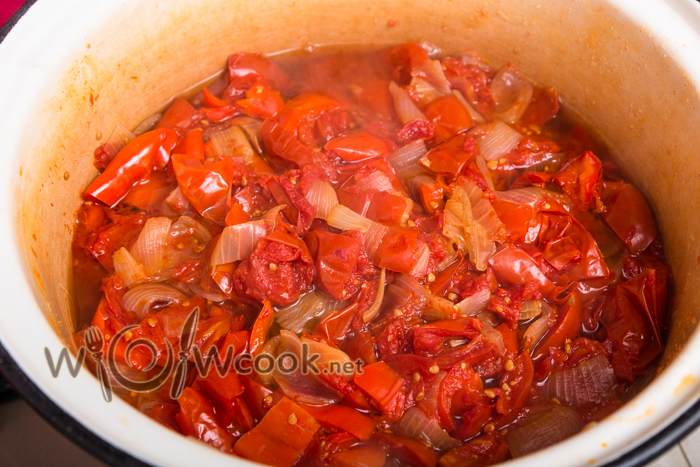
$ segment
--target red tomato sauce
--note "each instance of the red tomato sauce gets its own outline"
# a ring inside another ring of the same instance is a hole
[[[329,48],[268,58],[254,53],[234,53],[221,76],[192,97],[179,98],[137,135],[120,129],[94,152],[98,177],[86,188],[77,214],[72,249],[79,346],[89,325],[101,330],[107,351],[116,335],[124,338],[112,350],[113,364],[134,381],[148,380],[193,343],[203,356],[230,352],[229,367],[202,375],[194,353],[185,364],[184,391],[172,392],[172,373],[160,388],[143,390],[113,381],[113,390],[152,419],[232,455],[275,466],[449,466],[488,465],[540,449],[578,432],[587,423],[603,419],[641,389],[663,349],[670,273],[652,212],[645,198],[604,156],[607,152],[561,109],[557,90],[529,81],[510,63],[498,69],[471,50],[448,55],[425,43],[377,49]],[[250,361],[260,356],[278,364],[269,371],[250,371]],[[153,347],[126,348],[136,337],[152,341]],[[186,322],[194,309],[199,319],[188,335]],[[283,369],[297,358],[300,368]]]

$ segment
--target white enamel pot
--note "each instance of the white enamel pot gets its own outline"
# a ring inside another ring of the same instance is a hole
[[[96,173],[91,163],[97,132],[108,135],[117,123],[131,129],[174,96],[222,69],[228,54],[239,51],[273,52],[314,43],[396,43],[423,38],[449,51],[473,47],[497,65],[511,61],[537,82],[556,87],[566,104],[586,118],[617,151],[616,162],[648,198],[655,212],[673,274],[673,296],[667,346],[657,376],[639,395],[601,423],[557,445],[508,464],[518,466],[640,465],[673,444],[700,420],[700,335],[697,330],[700,298],[700,6],[692,0],[580,0],[576,1],[442,0],[432,2],[408,0],[167,0],[41,0],[27,4],[2,31],[0,47],[0,350],[1,369],[27,400],[53,423],[94,454],[115,465],[155,464],[172,466],[249,464],[161,426],[119,399],[105,403],[96,378],[84,369],[74,379],[65,369],[54,379],[46,362],[45,349],[58,356],[71,331],[68,286],[70,238],[80,194]]]

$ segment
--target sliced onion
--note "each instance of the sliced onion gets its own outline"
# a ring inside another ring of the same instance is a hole
[[[500,199],[518,204],[528,205],[536,209],[543,199],[545,191],[538,187],[526,187],[504,191],[500,191],[496,192],[497,199]]]
[[[329,214],[326,220],[330,226],[346,231],[347,230],[357,230],[363,232],[367,232],[374,222],[359,214],[353,211],[348,207],[338,204],[332,210]]]
[[[552,315],[552,309],[546,302],[542,301],[541,304],[541,316],[529,326],[523,335],[523,348],[530,351],[532,353],[542,338],[546,333],[550,327],[550,319]]]
[[[117,125],[109,138],[103,148],[104,152],[108,155],[110,160],[129,143],[135,138],[135,135],[121,125]]]
[[[473,221],[483,226],[490,239],[502,241],[502,238],[499,238],[500,233],[505,231],[505,226],[498,216],[495,210],[488,199],[483,198],[483,192],[471,180],[466,180],[463,184],[464,189],[470,199]]]
[[[439,424],[431,418],[418,406],[414,406],[406,411],[397,426],[398,430],[405,436],[426,442],[441,451],[453,449],[459,445],[459,441],[449,436],[447,432],[441,428]]]
[[[306,195],[306,199],[312,206],[316,208],[317,217],[323,219],[327,219],[334,207],[338,205],[338,199],[335,191],[329,182],[318,179],[311,188]]]
[[[288,206],[286,204],[282,204],[273,207],[266,211],[262,218],[266,225],[272,229],[274,229],[278,213],[284,209]]]
[[[247,116],[240,116],[231,120],[232,125],[239,126],[246,133],[251,143],[259,154],[263,153],[262,141],[260,133],[260,130],[264,120]]]
[[[484,117],[471,106],[464,97],[461,92],[455,89],[451,92],[467,110],[475,124],[485,123]]]
[[[437,46],[431,43],[424,40],[421,40],[417,45],[425,51],[431,59],[435,59],[442,55],[442,49]]]
[[[251,164],[255,157],[255,153],[248,138],[243,130],[237,126],[232,126],[223,130],[212,133],[209,137],[215,155],[222,156],[228,156],[241,157],[245,164]]]
[[[396,287],[403,291],[412,293],[412,299],[418,307],[423,309],[422,317],[429,321],[435,321],[450,318],[456,310],[454,304],[450,301],[436,296],[432,294],[422,285],[418,281],[413,275],[400,274],[395,276],[394,281],[390,287]],[[399,294],[394,290],[391,292],[399,297],[392,297],[393,301],[401,302],[392,308],[401,308],[409,297],[404,294]]]
[[[425,62],[418,67],[413,69],[411,73],[412,77],[423,77],[434,87],[436,91],[442,95],[450,94],[451,90],[451,86],[449,82],[446,78],[440,61],[436,60],[432,60],[428,62]]]
[[[589,403],[598,404],[610,395],[616,385],[616,379],[613,368],[604,355],[598,355],[570,369],[553,372],[546,381],[542,389],[543,396],[547,399],[555,398],[567,405],[576,407]]]
[[[373,222],[365,234],[363,240],[365,251],[371,262],[373,260],[384,236],[388,231],[388,227],[378,223]]]
[[[294,303],[282,308],[278,309],[275,315],[275,319],[279,325],[288,330],[297,334],[301,333],[308,324],[328,313],[342,308],[342,302],[339,302],[329,295],[319,290],[314,290],[303,295]]]
[[[494,161],[499,159],[518,146],[523,136],[504,122],[498,121],[491,123],[485,123],[472,128],[468,133],[474,137],[479,147],[480,153],[486,161]]]
[[[528,320],[540,315],[542,312],[542,300],[527,300],[522,302],[521,306],[521,310],[518,320]]]
[[[507,433],[506,438],[513,457],[517,458],[557,443],[581,431],[585,423],[580,415],[570,408],[558,404],[540,411],[534,412],[525,419],[523,425]]]
[[[404,307],[409,300],[416,300],[414,295],[407,290],[400,287],[393,283],[387,286],[385,290],[385,294],[383,302],[383,309],[391,311]],[[419,306],[422,307],[425,301],[422,301]]]
[[[430,260],[430,250],[427,244],[423,244],[418,255],[418,259],[412,269],[410,273],[413,277],[418,278],[424,278],[427,274],[428,269]]]
[[[414,276],[405,274],[396,274],[392,285],[409,292],[414,295],[414,300],[418,300],[418,302],[421,307],[425,305],[430,294],[426,288],[418,282]]]
[[[418,139],[407,144],[393,152],[388,156],[388,160],[397,172],[397,173],[416,163],[420,158],[428,152],[424,140]]]
[[[467,253],[467,242],[464,231],[461,227],[450,225],[446,223],[443,227],[443,235],[456,245],[459,251],[463,253]]]
[[[513,66],[509,64],[500,69],[493,78],[490,85],[495,104],[494,110],[496,117],[510,124],[517,122],[524,113],[531,101],[534,88],[530,82],[521,76]]]
[[[496,252],[496,246],[484,228],[478,223],[473,223],[469,237],[467,241],[467,248],[469,252],[469,257],[478,271],[485,271],[489,260]]]
[[[212,234],[209,229],[189,216],[180,216],[178,220],[172,224],[170,231],[170,235],[174,237],[185,234],[193,235],[199,244],[204,245],[212,238]]]
[[[212,268],[221,264],[225,264],[243,260],[248,258],[252,253],[260,240],[267,235],[267,229],[264,221],[259,220],[236,225],[225,227],[222,232],[212,254],[210,264]]]
[[[160,304],[167,306],[181,302],[185,298],[183,294],[173,287],[163,284],[146,284],[133,287],[124,294],[122,300],[122,305],[125,310],[134,312],[141,320],[153,304]]]
[[[393,192],[395,189],[390,179],[386,174],[379,170],[376,170],[367,176],[355,181],[354,187],[358,193],[362,193],[371,191],[388,192]]]
[[[151,115],[145,119],[134,129],[133,134],[138,136],[152,129],[155,124],[161,119],[163,113],[156,113]]]
[[[465,317],[472,316],[476,316],[480,313],[485,310],[491,298],[491,294],[489,289],[482,289],[459,302],[456,306],[458,307],[460,316]]]
[[[113,254],[113,263],[116,274],[122,278],[125,286],[130,286],[134,284],[151,280],[143,265],[136,261],[126,248],[122,247]]]
[[[382,267],[378,282],[377,293],[371,307],[364,312],[362,317],[364,323],[368,323],[374,319],[378,315],[380,310],[381,310],[382,304],[384,298],[386,282],[386,270]]]
[[[208,292],[203,289],[199,284],[190,284],[189,288],[194,294],[202,297],[211,302],[218,303],[223,302],[226,298],[225,296],[217,292]]]
[[[426,106],[444,95],[428,81],[420,77],[413,77],[409,86],[411,90],[410,94],[416,103],[422,106]]]
[[[336,347],[333,347],[325,343],[321,342],[302,336],[301,339],[302,344],[306,344],[309,348],[308,354],[312,356],[315,355],[319,355],[319,359],[315,360],[314,364],[320,367],[328,367],[335,362],[334,364],[339,364],[341,369],[345,366],[344,364],[352,361],[346,353]],[[348,376],[354,375],[354,364],[353,366],[353,372],[346,375]]]
[[[500,354],[503,355],[505,354],[505,346],[502,334],[494,329],[494,324],[492,323],[493,313],[487,312],[483,312],[476,316],[482,322],[483,326],[481,333],[486,339],[495,345],[498,349]]]
[[[310,371],[304,375],[301,370],[301,364],[295,372],[289,374],[285,374],[277,368],[272,373],[276,381],[286,396],[297,402],[312,405],[326,405],[338,402],[341,398],[340,394],[332,388],[317,376]],[[287,352],[296,356],[299,362],[301,362],[302,354],[302,341],[293,333],[284,329],[280,331],[280,342],[276,349],[277,357]]]
[[[148,272],[155,274],[162,269],[169,238],[169,233],[172,221],[166,217],[148,218],[134,245],[131,247],[131,253],[136,260],[142,263]]]
[[[400,120],[404,124],[414,120],[428,120],[425,116],[417,107],[406,90],[400,87],[394,82],[392,81],[389,86],[389,90],[392,96],[396,113]]]
[[[490,190],[495,192],[495,187],[492,179],[486,162],[483,156],[479,155],[475,157],[475,164],[484,177]]]
[[[278,335],[271,338],[267,341],[256,355],[266,354],[272,356],[273,358],[278,354],[277,349],[279,348],[281,341],[281,335]],[[264,384],[269,386],[274,385],[276,381],[275,381],[273,372],[265,373],[256,373],[256,377]]]
[[[175,212],[180,213],[188,209],[190,205],[189,201],[185,198],[181,191],[180,186],[176,187],[165,200]]]
[[[476,50],[472,49],[461,51],[460,58],[462,62],[468,65],[473,65],[479,68],[483,71],[488,75],[491,75],[492,71],[491,64],[480,56]]]

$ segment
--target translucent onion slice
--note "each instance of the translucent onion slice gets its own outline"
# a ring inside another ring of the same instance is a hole
[[[123,295],[122,301],[122,305],[125,310],[134,312],[141,320],[153,304],[160,304],[166,306],[172,305],[181,302],[185,297],[180,291],[170,286],[163,284],[146,284],[134,286]]]
[[[476,50],[472,49],[468,49],[461,52],[459,56],[462,62],[468,65],[473,65],[479,68],[487,74],[491,75],[492,71],[492,67],[490,63],[481,57]]]
[[[546,381],[542,389],[543,396],[547,399],[555,398],[567,405],[576,407],[589,403],[598,404],[610,395],[616,385],[616,379],[613,368],[604,355],[598,355],[570,369],[553,372]]]
[[[510,64],[501,68],[496,74],[492,80],[490,86],[493,96],[495,104],[494,110],[496,117],[510,124],[517,122],[524,113],[531,101],[534,88],[530,82],[521,76],[519,72]]]
[[[458,100],[467,110],[475,124],[485,123],[484,117],[473,108],[467,101],[461,93],[461,92],[457,90],[453,90],[452,93]]]
[[[424,40],[421,40],[417,45],[423,49],[428,55],[431,59],[435,59],[442,55],[442,49],[437,46],[431,43]]]
[[[338,199],[335,191],[329,182],[318,179],[311,188],[306,195],[306,198],[309,203],[316,208],[317,217],[323,219],[327,219],[334,207],[338,205]]]
[[[340,364],[339,368],[343,368],[345,363],[352,361],[346,353],[339,349],[322,342],[315,341],[306,337],[301,337],[302,344],[308,345],[309,355],[319,355],[319,357],[314,363],[320,367],[328,367],[332,364]],[[346,375],[351,377],[354,372],[354,364],[353,367],[353,372]]]
[[[480,313],[485,310],[490,300],[491,294],[489,289],[482,289],[459,302],[456,306],[458,307],[460,316],[465,317],[477,316]]]
[[[258,354],[259,355],[264,354],[272,356],[273,358],[281,352],[276,351],[279,347],[281,342],[281,335],[277,335],[269,339],[263,346]],[[263,373],[255,373],[256,377],[264,384],[268,386],[274,386],[276,381],[275,382],[273,371]]]
[[[108,139],[103,148],[104,152],[108,155],[110,160],[129,143],[136,137],[133,133],[128,130],[121,125],[117,125]]]
[[[301,364],[298,369],[291,373],[286,373],[281,371],[277,366],[272,375],[286,396],[297,402],[312,405],[326,405],[336,403],[341,399],[341,395],[322,380],[316,375],[310,371],[304,374],[301,370]],[[298,362],[302,362],[302,342],[294,333],[283,329],[280,332],[280,341],[276,351],[277,357],[285,353],[290,353],[296,356]]]
[[[521,311],[519,316],[519,320],[528,320],[540,315],[542,312],[542,301],[538,300],[527,300],[522,302],[521,307]]]
[[[425,79],[420,77],[414,76],[411,81],[409,87],[411,90],[410,96],[421,106],[425,106],[436,100],[444,95],[443,93],[439,91],[436,87]]]
[[[505,346],[502,334],[498,331],[496,331],[493,324],[491,320],[493,317],[493,313],[487,312],[483,312],[476,316],[482,322],[483,326],[481,333],[486,339],[492,343],[497,347],[500,354],[503,355],[505,354]]]
[[[194,294],[202,297],[211,302],[218,303],[222,302],[227,298],[220,293],[216,292],[208,292],[203,289],[199,284],[190,284],[189,288]]]
[[[401,147],[388,156],[388,160],[399,176],[400,177],[408,171],[411,167],[415,166],[418,160],[428,152],[425,142],[421,139],[418,139]]]
[[[172,222],[168,217],[148,218],[134,245],[131,247],[131,253],[136,260],[142,263],[148,272],[152,274],[156,274],[162,269],[165,258],[166,249],[168,245],[169,233]]]
[[[282,308],[278,309],[275,315],[275,319],[280,326],[296,334],[301,333],[308,324],[328,313],[342,308],[342,304],[329,295],[319,290],[314,290],[303,295],[294,303]]]
[[[179,186],[175,188],[165,200],[175,212],[179,213],[183,212],[189,208],[190,204],[188,200],[184,196],[181,191]]]
[[[410,273],[413,277],[422,279],[427,275],[430,259],[430,250],[427,244],[423,244],[420,248],[418,259],[412,269]]]
[[[552,315],[552,309],[546,302],[542,301],[541,304],[541,316],[529,326],[523,335],[523,348],[532,354],[537,345],[548,330],[550,326],[550,319]]]
[[[156,113],[151,115],[145,119],[134,129],[133,134],[138,136],[152,129],[155,124],[161,119],[163,113]]]
[[[388,227],[378,223],[372,222],[372,223],[364,236],[364,245],[366,253],[371,262],[374,260],[377,251],[385,234],[388,232]]]
[[[584,421],[578,413],[567,407],[558,404],[540,411],[534,412],[527,417],[522,425],[506,434],[506,438],[513,457],[517,458],[557,443],[581,431],[584,425]]]
[[[240,116],[242,117],[237,117],[231,120],[232,124],[239,127],[244,130],[253,146],[259,155],[263,153],[262,141],[260,131],[262,124],[264,120],[247,116]]]
[[[473,223],[471,229],[469,237],[467,241],[467,248],[470,259],[478,271],[485,271],[489,260],[496,253],[496,246],[484,228],[478,223]]]
[[[489,170],[486,162],[484,158],[480,155],[475,157],[475,163],[478,169],[482,174],[487,183],[488,186],[491,191],[495,191],[495,187]]]
[[[259,220],[236,225],[225,227],[222,232],[212,254],[210,264],[212,268],[220,264],[225,264],[243,260],[248,258],[252,253],[260,240],[267,235],[267,229],[264,221]]]
[[[404,274],[396,274],[392,285],[413,294],[414,301],[416,301],[421,307],[425,305],[430,294],[428,290],[416,280],[415,276]]]
[[[467,242],[464,231],[461,227],[450,225],[446,223],[443,227],[443,235],[447,238],[457,246],[458,250],[467,255]]]
[[[453,449],[459,445],[459,441],[449,436],[447,432],[441,428],[439,424],[425,413],[420,407],[414,406],[406,411],[397,426],[398,430],[405,436],[423,441],[429,444],[435,448],[442,451]]]
[[[172,237],[176,237],[180,235],[187,234],[193,235],[199,244],[204,245],[212,238],[212,234],[209,229],[189,216],[180,216],[178,220],[171,225],[170,234]]]
[[[400,274],[395,276],[394,281],[390,287],[397,287],[403,291],[412,293],[412,299],[422,310],[422,317],[429,321],[434,321],[451,318],[456,310],[454,304],[450,301],[436,296],[432,294],[422,285],[418,281],[413,275]],[[403,294],[399,300],[404,300],[397,306],[393,308],[400,308],[408,297]],[[396,292],[392,290],[392,293],[396,294]]]
[[[262,219],[269,228],[274,229],[276,222],[277,214],[288,206],[286,204],[282,204],[273,207],[266,211],[262,218]]]
[[[354,188],[356,189],[358,193],[362,193],[370,191],[391,192],[396,191],[390,179],[386,174],[379,170],[375,170],[375,171],[359,180],[356,180]]]
[[[486,161],[494,161],[499,159],[518,146],[523,136],[504,122],[498,121],[491,123],[485,123],[472,128],[468,133],[475,137],[480,150],[480,153]]]
[[[215,155],[222,156],[228,156],[241,157],[245,164],[252,164],[256,154],[244,131],[238,126],[232,126],[223,130],[212,133],[209,137]]]
[[[537,208],[539,203],[543,200],[545,190],[537,187],[526,187],[504,191],[497,191],[496,194],[497,198],[500,199],[518,204],[528,205],[534,208]]]
[[[498,216],[490,201],[483,197],[483,192],[471,180],[466,180],[462,185],[470,199],[473,221],[483,226],[489,238],[493,240],[502,241],[501,234],[506,231],[505,226]]]
[[[389,86],[389,90],[392,96],[395,110],[400,120],[404,124],[414,120],[428,120],[425,116],[417,107],[406,90],[400,87],[394,82],[392,81]]]
[[[344,231],[349,230],[357,230],[363,232],[367,232],[374,222],[359,214],[353,211],[348,207],[338,204],[331,211],[326,219],[329,225]]]
[[[379,313],[381,309],[384,297],[386,284],[386,270],[382,268],[379,278],[377,288],[377,293],[371,307],[364,312],[362,317],[364,323],[368,323],[372,321]]]
[[[424,77],[441,95],[445,95],[451,92],[451,86],[449,82],[446,78],[441,63],[437,60],[433,60],[424,63],[418,67],[413,69],[411,73],[412,77]]]
[[[122,247],[113,254],[113,261],[115,272],[124,281],[124,285],[128,287],[134,284],[151,280],[143,265],[136,261],[126,248]]]

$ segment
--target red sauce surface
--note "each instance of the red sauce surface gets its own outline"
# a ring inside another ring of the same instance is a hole
[[[425,44],[406,44],[384,49],[327,49],[270,58],[248,53],[233,54],[222,77],[189,99],[177,98],[151,127],[120,141],[118,132],[95,151],[95,165],[102,172],[85,191],[73,238],[75,295],[81,327],[74,338],[83,345],[87,326],[100,328],[107,351],[113,338],[127,326],[133,326],[112,352],[117,366],[134,380],[146,380],[167,364],[169,344],[178,358],[186,318],[197,308],[199,320],[191,340],[201,352],[280,356],[286,352],[299,356],[303,346],[320,357],[309,371],[240,374],[236,368],[202,375],[192,356],[186,368],[185,389],[173,400],[169,384],[143,393],[113,382],[114,391],[149,416],[176,431],[198,438],[223,452],[276,466],[425,466],[488,465],[547,446],[610,414],[642,387],[662,350],[669,275],[653,215],[643,195],[623,178],[581,126],[561,118],[557,90],[527,81],[511,63],[497,69],[471,50],[447,56]],[[127,343],[139,337],[153,342],[153,353],[140,345],[127,352]]]

